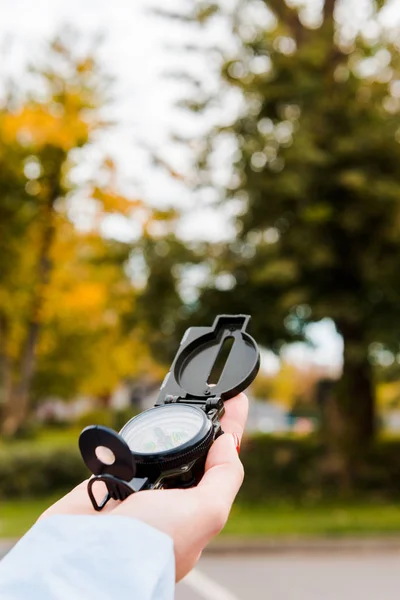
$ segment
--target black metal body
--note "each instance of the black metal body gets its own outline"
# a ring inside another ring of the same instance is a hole
[[[246,315],[221,315],[216,318],[212,327],[194,327],[187,330],[183,338],[170,370],[164,380],[155,406],[129,421],[119,433],[102,426],[90,426],[83,430],[78,441],[83,459],[93,475],[88,484],[88,492],[95,510],[101,510],[110,498],[122,500],[131,494],[144,489],[155,489],[171,487],[189,487],[196,484],[203,474],[205,461],[208,451],[215,439],[222,433],[220,420],[224,413],[224,402],[245,389],[254,380],[259,368],[259,351],[256,343],[246,332],[250,317]],[[155,410],[158,417],[161,409],[173,416],[174,407],[182,404],[201,414],[202,425],[194,437],[177,447],[161,452],[142,454],[131,450],[125,438],[132,423],[143,416],[150,419]],[[229,338],[233,338],[233,343],[218,381],[215,385],[208,383],[211,372],[225,342]],[[100,504],[94,499],[93,486],[98,481],[103,481],[107,487],[107,494]],[[104,447],[112,453],[114,460],[111,464],[98,458],[98,447]]]

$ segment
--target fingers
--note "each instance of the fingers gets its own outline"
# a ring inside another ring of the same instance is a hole
[[[225,414],[221,421],[222,428],[226,434],[235,434],[239,439],[239,444],[242,437],[248,413],[248,400],[246,395],[242,393],[226,402],[225,407]],[[205,467],[206,474],[210,470],[222,465],[226,466],[226,462],[229,458],[232,443],[236,451],[231,457],[230,464],[236,465],[236,468],[241,465],[237,455],[237,441],[230,435],[221,442],[221,440],[226,436],[222,436],[215,441],[208,454]],[[227,441],[228,437],[232,439]]]
[[[230,509],[243,481],[244,473],[242,464],[238,456],[236,446],[236,442],[232,434],[226,433],[217,439],[210,450],[207,461],[206,471],[202,479],[194,491],[199,495],[199,501],[208,515],[209,528],[211,529],[210,536],[216,535],[224,526],[229,515]]]
[[[227,433],[236,433],[238,436],[240,441],[242,437],[248,414],[248,401],[247,397],[243,392],[235,397],[225,402],[225,414],[221,420],[222,430]]]
[[[241,440],[247,417],[248,411],[248,400],[245,394],[242,393],[226,402],[225,407],[225,414],[221,421],[222,426],[225,433],[214,442],[208,454],[205,467],[205,473],[199,485],[208,486],[216,485],[219,493],[221,486],[229,487],[227,492],[230,499],[233,495],[232,502],[243,480],[243,469],[237,453],[237,441],[232,434],[234,434]]]
[[[230,509],[243,481],[244,474],[242,465],[238,456],[237,445],[237,438],[241,439],[248,414],[248,400],[244,393],[239,395],[225,402],[225,414],[221,421],[222,427],[225,433],[216,440],[209,451],[206,462],[204,475],[196,490],[201,497],[201,501],[209,508],[210,521],[213,525],[214,533],[218,532],[224,525],[229,515]]]
[[[243,467],[237,453],[235,437],[231,434],[226,433],[218,438],[214,443],[209,452],[207,460],[205,473],[197,488],[215,488],[213,493],[226,497],[228,502],[233,502],[243,480]]]

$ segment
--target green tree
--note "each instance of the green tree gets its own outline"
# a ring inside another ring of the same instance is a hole
[[[203,257],[199,249],[185,244],[174,234],[174,227],[177,216],[174,212],[166,213],[155,211],[154,215],[164,231],[161,235],[154,236],[148,230],[139,241],[133,252],[141,259],[147,276],[142,290],[138,290],[135,309],[128,318],[126,322],[128,329],[140,326],[143,337],[143,342],[149,344],[153,357],[166,367],[168,367],[177,350],[183,332],[188,326],[188,320],[192,315],[196,307],[185,304],[186,296],[184,287],[188,288],[190,293],[194,292],[190,283],[185,283],[193,267],[201,261]],[[191,319],[190,325],[194,325]]]
[[[366,448],[376,431],[375,393],[369,347],[375,341],[397,353],[400,312],[400,73],[398,47],[380,27],[378,18],[383,3],[371,3],[368,16],[369,32],[374,31],[374,40],[361,30],[353,36],[347,34],[353,18],[343,5],[339,23],[336,0],[326,0],[318,19],[307,25],[307,15],[298,3],[273,0],[238,2],[230,14],[217,3],[197,6],[200,28],[205,19],[225,19],[231,24],[236,51],[226,51],[220,73],[220,97],[239,90],[242,105],[230,123],[225,112],[223,125],[211,129],[206,150],[200,159],[208,186],[213,180],[213,149],[222,139],[229,140],[233,146],[232,175],[223,194],[236,213],[237,238],[229,245],[220,245],[215,277],[218,284],[222,273],[230,274],[230,290],[213,284],[201,296],[203,314],[223,309],[247,311],[253,315],[254,333],[260,343],[278,349],[285,339],[301,337],[307,324],[329,316],[344,339],[344,368],[335,394],[342,422],[337,435],[350,467],[351,457]],[[197,94],[188,107],[205,112],[219,100]]]

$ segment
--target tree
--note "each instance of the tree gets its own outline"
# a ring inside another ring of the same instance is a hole
[[[182,336],[188,325],[188,320],[196,309],[196,303],[191,308],[185,301],[185,286],[190,293],[194,293],[190,282],[186,286],[185,281],[194,267],[201,261],[202,257],[200,250],[196,246],[192,248],[177,237],[173,231],[174,224],[168,217],[164,223],[164,231],[162,235],[154,236],[147,232],[140,241],[137,247],[138,256],[142,259],[147,273],[146,282],[142,290],[138,292],[136,306],[128,322],[130,327],[136,327],[140,324],[143,336],[143,342],[149,344],[153,356],[160,363],[168,367],[176,352]],[[195,322],[190,319],[190,327]]]
[[[58,230],[53,249],[53,269],[51,282],[47,289],[43,314],[41,334],[37,350],[37,367],[32,383],[31,396],[34,403],[52,395],[67,400],[81,393],[100,399],[106,405],[111,395],[120,382],[144,376],[162,380],[164,373],[151,355],[143,331],[144,325],[139,321],[133,328],[125,325],[136,310],[138,291],[130,274],[125,267],[129,261],[130,245],[101,237],[97,231],[79,232],[70,222],[65,222],[62,229]]]
[[[220,98],[234,89],[240,92],[241,104],[238,116],[211,130],[206,150],[199,161],[204,167],[206,185],[213,182],[212,151],[223,137],[233,146],[232,175],[222,196],[236,211],[237,238],[230,244],[219,246],[215,278],[226,272],[232,279],[228,290],[211,284],[200,297],[203,314],[227,307],[253,314],[253,331],[260,343],[278,350],[285,340],[302,336],[308,323],[331,317],[344,341],[344,370],[335,394],[342,420],[339,436],[349,470],[354,457],[367,448],[376,430],[375,394],[369,346],[377,341],[397,354],[400,319],[400,100],[400,71],[398,47],[378,25],[383,2],[371,4],[368,22],[375,38],[368,37],[362,30],[351,36],[347,34],[352,16],[348,13],[346,22],[335,21],[336,0],[326,0],[318,20],[307,26],[305,13],[293,2],[266,0],[262,2],[238,2],[230,15],[217,3],[198,6],[202,27],[205,15],[230,21],[236,50],[225,55],[220,72]],[[200,103],[197,97],[186,104],[191,108],[206,111],[219,100],[211,96]]]
[[[141,201],[124,197],[116,191],[114,163],[108,158],[100,168],[101,187],[94,181],[78,181],[73,174],[74,166],[85,158],[80,150],[92,142],[95,132],[106,125],[101,119],[101,110],[106,99],[106,79],[97,64],[92,51],[72,50],[81,46],[69,33],[51,43],[44,67],[31,71],[32,83],[31,90],[11,89],[0,107],[0,405],[2,416],[1,430],[10,436],[20,428],[26,417],[35,394],[55,392],[65,397],[81,389],[97,394],[108,393],[119,377],[135,373],[135,367],[127,368],[128,354],[135,342],[132,332],[123,339],[119,314],[131,310],[134,297],[134,285],[124,270],[130,251],[130,246],[102,239],[100,232],[103,219],[109,214],[130,216],[137,207],[146,212]],[[86,235],[78,232],[70,215],[71,197],[90,207],[93,223]],[[142,345],[137,345],[144,359],[147,355]]]

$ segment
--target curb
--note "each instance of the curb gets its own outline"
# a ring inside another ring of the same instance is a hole
[[[276,538],[248,538],[229,536],[222,536],[211,542],[204,550],[203,554],[209,555],[266,554],[300,553],[305,554],[322,553],[326,554],[337,553],[400,553],[400,536],[386,536],[388,537],[366,538],[293,538],[280,539]],[[0,539],[0,559],[15,545],[19,538],[11,538],[9,539]]]
[[[400,536],[386,536],[388,537],[370,538],[339,538],[289,538],[283,539],[275,538],[244,538],[229,536],[219,538],[213,541],[203,552],[208,555],[251,554],[309,553],[386,553],[400,552]]]
[[[6,538],[8,539],[0,539],[0,559],[16,544],[19,538],[12,538],[10,539]]]

